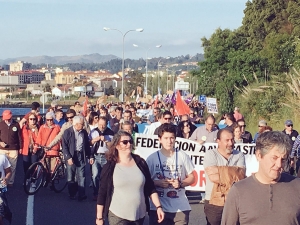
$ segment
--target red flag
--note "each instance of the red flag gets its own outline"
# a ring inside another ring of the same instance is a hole
[[[175,107],[175,111],[177,115],[182,115],[189,114],[190,110],[189,106],[185,103],[186,102],[182,100],[181,96],[179,91],[177,91],[176,96],[176,103],[174,109]]]
[[[88,106],[87,108],[88,104],[88,97],[86,94],[85,99],[83,106],[83,113],[82,111],[83,116],[85,116],[86,118],[87,114],[87,110]]]

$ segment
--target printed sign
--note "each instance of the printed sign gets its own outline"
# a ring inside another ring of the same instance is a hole
[[[205,185],[206,181],[204,169],[203,165],[205,152],[217,147],[217,143],[206,143],[202,145],[194,141],[182,138],[176,138],[175,147],[189,155],[191,159],[195,166],[194,174],[195,178],[195,182],[190,186],[185,188],[188,190],[205,191]],[[155,135],[149,135],[135,133],[135,145],[136,147],[135,154],[138,154],[146,160],[149,155],[155,152],[161,148],[161,146],[157,136]],[[253,173],[257,172],[258,168],[258,163],[255,156],[255,144],[236,144],[235,149],[240,151],[244,153],[245,157],[246,165],[246,175],[249,176]]]
[[[210,113],[218,113],[217,100],[216,98],[206,98],[207,104],[207,112]]]

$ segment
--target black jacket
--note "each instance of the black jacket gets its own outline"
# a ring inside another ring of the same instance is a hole
[[[20,124],[13,120],[12,121],[9,127],[4,121],[1,121],[0,124],[0,142],[3,142],[7,144],[5,148],[1,147],[1,149],[6,150],[19,150],[23,148],[23,141],[21,133],[21,130],[19,125]]]
[[[62,138],[62,149],[64,156],[65,161],[73,157],[75,152],[76,146],[75,134],[73,126],[71,126],[71,127],[65,130],[63,135]],[[82,131],[84,135],[83,142],[84,140],[83,149],[84,157],[91,158],[89,157],[93,158],[93,156],[91,156],[91,152],[89,140],[88,136],[87,131],[83,129]]]
[[[113,175],[116,163],[112,161],[108,161],[103,167],[101,172],[100,179],[100,185],[98,195],[97,204],[99,205],[103,205],[104,207],[103,213],[103,217],[107,217],[112,198],[114,188],[113,185]],[[151,175],[147,164],[145,160],[138,155],[132,154],[132,156],[139,169],[141,170],[145,177],[144,193],[147,212],[149,212],[150,208],[149,200],[149,196],[156,192],[156,191],[153,180],[151,179]]]
[[[104,135],[102,136],[106,135],[109,135],[114,136],[114,132],[109,128],[108,127],[103,131],[105,132],[101,132],[97,126],[94,130],[93,128],[93,132],[95,130],[98,132],[99,136]],[[97,153],[98,147],[99,149],[100,142],[104,143],[102,141],[98,141],[96,142],[95,142],[91,149],[91,155],[95,155],[93,154]]]

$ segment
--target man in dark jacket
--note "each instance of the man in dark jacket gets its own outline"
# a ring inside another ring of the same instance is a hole
[[[67,167],[68,183],[68,188],[70,199],[74,199],[78,189],[78,200],[81,201],[85,200],[87,197],[85,194],[85,172],[86,158],[90,159],[90,164],[94,163],[93,155],[91,155],[91,152],[89,140],[87,132],[83,129],[84,123],[84,118],[80,116],[75,116],[73,119],[73,126],[67,129],[64,133],[62,139],[62,144],[63,152]],[[75,177],[77,177],[77,181],[75,181]]]
[[[21,135],[21,130],[19,124],[12,119],[12,112],[9,110],[4,110],[2,116],[2,120],[0,123],[0,154],[2,154],[6,155],[11,165],[12,174],[8,183],[8,186],[12,186],[14,182],[16,168],[17,162],[18,152],[22,149],[23,145],[23,141]]]

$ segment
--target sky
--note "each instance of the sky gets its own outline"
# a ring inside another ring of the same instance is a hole
[[[70,56],[97,53],[104,55],[112,54],[122,58],[123,35],[115,30],[104,31],[103,27],[118,29],[124,34],[128,31],[143,28],[144,32],[131,31],[126,34],[124,40],[124,46],[125,58],[136,59],[140,58],[165,57],[169,56],[173,57],[190,54],[192,56],[198,53],[204,53],[201,44],[201,37],[209,37],[217,28],[226,29],[235,29],[242,25],[243,13],[247,0],[83,0],[0,0],[0,22],[1,26],[0,45],[0,59],[28,56],[39,56],[43,55],[54,56]],[[163,46],[160,48],[155,48],[158,44]],[[134,43],[140,47],[133,47]]]

